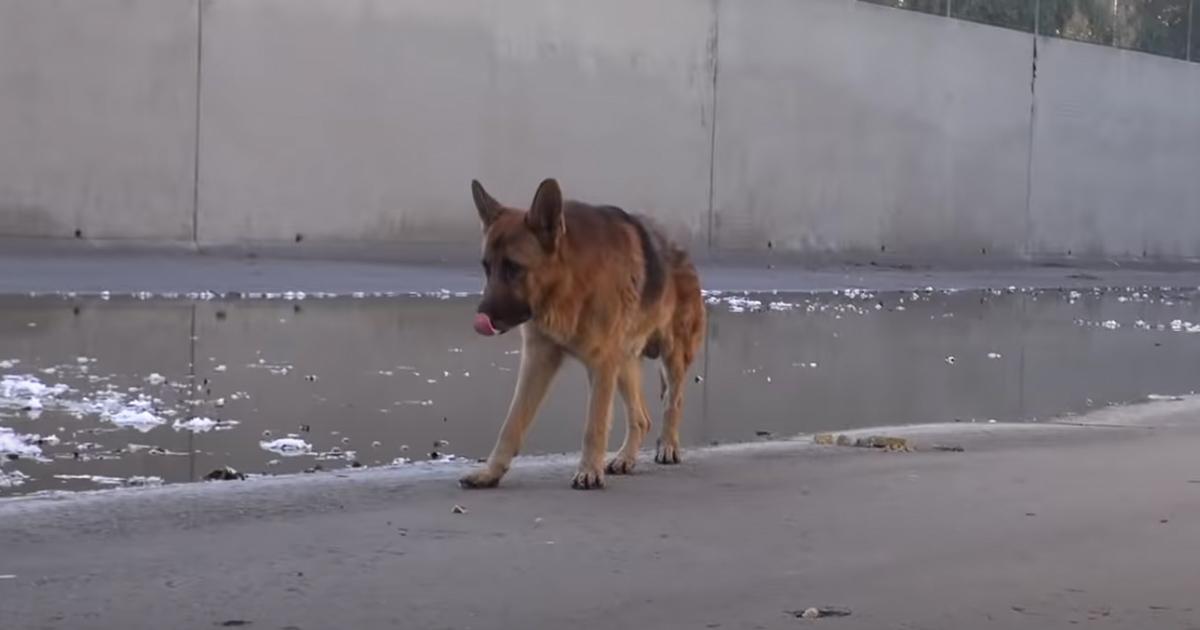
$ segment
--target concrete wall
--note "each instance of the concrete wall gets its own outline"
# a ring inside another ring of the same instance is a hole
[[[1040,38],[1031,194],[1032,250],[1037,253],[1124,257],[1200,257],[1200,68],[1198,64],[1103,47]]]
[[[196,104],[197,8],[195,0],[0,0],[0,236],[40,236],[72,238],[77,230],[87,238],[143,238],[183,240],[192,238]]]
[[[0,235],[148,239],[219,244],[246,242],[362,243],[475,242],[478,229],[466,184],[477,176],[502,200],[525,204],[541,177],[558,176],[571,196],[649,211],[694,247],[813,254],[939,258],[1042,256],[1200,257],[1200,65],[845,0],[611,0],[458,0],[0,0]]]
[[[848,0],[761,0],[721,3],[713,242],[727,248],[763,248],[767,243],[790,250],[877,255],[882,251],[903,256],[964,256],[988,251],[1011,256],[1024,252],[1032,41],[1016,32]]]
[[[690,238],[706,229],[712,93],[709,35],[715,20],[711,3],[688,0],[622,0],[599,3],[582,0],[303,0],[210,0],[205,9],[201,110],[200,239],[206,241],[292,238],[295,233],[320,239],[477,240],[479,222],[470,200],[469,181],[477,176],[503,201],[527,205],[540,179],[554,174],[575,195],[651,210]]]

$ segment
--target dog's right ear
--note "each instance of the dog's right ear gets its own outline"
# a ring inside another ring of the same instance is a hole
[[[486,231],[499,215],[502,210],[501,204],[492,197],[483,187],[478,180],[472,180],[471,185],[473,199],[475,204],[484,230]]]

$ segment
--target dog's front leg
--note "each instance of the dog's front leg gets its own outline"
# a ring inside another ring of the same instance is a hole
[[[604,460],[608,442],[611,419],[611,411],[619,370],[619,362],[606,361],[589,367],[590,385],[590,395],[587,424],[585,430],[581,460],[572,484],[575,489],[591,489],[604,487]]]
[[[507,416],[495,445],[484,467],[460,479],[460,485],[466,488],[478,488],[495,487],[510,467],[512,460],[519,452],[526,432],[533,420],[563,359],[563,352],[557,345],[535,333],[528,332],[523,328],[523,346],[518,381]]]

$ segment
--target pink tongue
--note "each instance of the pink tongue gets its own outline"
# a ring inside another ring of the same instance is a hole
[[[494,336],[497,332],[495,328],[494,328],[488,315],[481,313],[475,315],[474,328],[478,334],[486,336]]]

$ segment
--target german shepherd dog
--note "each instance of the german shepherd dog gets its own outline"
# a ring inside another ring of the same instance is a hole
[[[685,377],[702,341],[705,314],[697,272],[683,249],[670,242],[646,217],[629,214],[618,208],[564,200],[557,180],[545,179],[538,188],[528,211],[502,206],[476,181],[472,181],[473,198],[484,230],[482,266],[487,280],[473,325],[478,333],[489,337],[520,327],[523,343],[518,381],[504,424],[485,466],[459,480],[464,488],[495,487],[507,471],[563,359],[569,355],[583,362],[589,374],[590,396],[581,459],[571,485],[576,489],[603,488],[607,474],[631,474],[639,449],[652,424],[642,395],[641,358],[661,359],[660,395],[667,403],[654,459],[661,465],[680,462],[679,426],[682,414]],[[621,392],[627,419],[626,437],[616,457],[605,463],[614,393]]]

